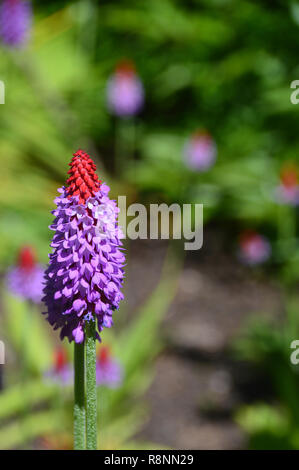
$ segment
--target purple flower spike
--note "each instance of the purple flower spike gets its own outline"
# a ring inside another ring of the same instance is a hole
[[[68,360],[66,352],[63,348],[57,348],[54,352],[54,359],[52,368],[45,373],[45,379],[49,379],[52,382],[65,386],[71,384],[73,379],[73,371],[71,366]]]
[[[137,114],[142,108],[144,101],[144,91],[142,83],[136,74],[134,65],[128,61],[123,61],[117,66],[115,74],[109,79],[107,87],[107,101],[109,110],[114,114],[120,117],[128,117]]]
[[[123,269],[125,258],[121,248],[122,244],[120,240],[122,234],[117,224],[118,209],[115,201],[108,198],[109,187],[99,181],[95,172],[96,166],[88,155],[80,150],[75,153],[71,163],[70,176],[67,182],[69,186],[59,189],[60,196],[55,199],[58,208],[52,212],[56,217],[50,228],[55,231],[51,246],[54,250],[49,256],[50,262],[45,275],[44,301],[47,307],[47,319],[54,329],[61,328],[60,339],[65,337],[78,343],[83,343],[85,335],[84,331],[85,323],[89,321],[96,321],[98,331],[97,336],[100,341],[99,333],[106,327],[112,326],[112,313],[117,308],[124,295],[120,291],[124,276]]]
[[[186,165],[191,169],[197,171],[207,171],[214,163],[216,159],[217,154],[217,150],[215,142],[209,134],[205,132],[199,131],[193,134],[185,146],[184,152]]]
[[[31,2],[22,0],[4,0],[0,8],[0,35],[4,44],[13,47],[20,47],[25,45],[29,38],[32,20],[32,9]]]
[[[293,164],[287,164],[282,168],[280,176],[280,183],[276,190],[276,198],[279,203],[292,206],[299,206],[299,189],[298,172],[298,168]]]
[[[41,265],[37,264],[35,260],[35,255],[32,247],[28,246],[24,246],[20,251],[17,266],[8,272],[6,279],[8,289],[15,295],[22,298],[22,299],[29,300],[35,303],[40,303],[42,296],[43,286],[44,270]]]
[[[121,365],[115,360],[111,356],[110,351],[108,347],[101,347],[97,358],[96,371],[96,380],[98,386],[105,385],[111,388],[117,388],[121,384],[123,377],[123,371]]]

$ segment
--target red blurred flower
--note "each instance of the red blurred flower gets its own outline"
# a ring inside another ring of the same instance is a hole
[[[260,264],[268,260],[271,254],[271,246],[267,238],[252,230],[247,230],[240,234],[239,241],[239,255],[242,262],[249,265],[255,265]]]
[[[277,201],[283,204],[291,205],[295,206],[299,204],[299,192],[298,169],[296,165],[292,163],[288,163],[283,166],[280,173],[280,183],[276,190]]]
[[[217,148],[215,143],[213,139],[210,134],[204,131],[196,131],[190,138],[187,142],[184,149],[184,154],[186,165],[190,168],[197,171],[205,171],[209,169],[214,163],[216,159],[217,153]]]

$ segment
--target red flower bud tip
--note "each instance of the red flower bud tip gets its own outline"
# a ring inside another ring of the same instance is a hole
[[[206,138],[211,139],[211,135],[204,129],[198,129],[194,132],[193,133],[192,137],[195,138],[202,138],[202,137]]]
[[[98,362],[102,365],[106,365],[110,358],[110,351],[109,347],[105,346],[102,346],[99,351],[98,356]]]
[[[30,271],[35,267],[36,263],[35,254],[33,248],[30,246],[25,246],[23,247],[22,247],[19,253],[18,260],[18,264],[20,268],[25,270]]]
[[[78,150],[74,155],[70,164],[71,168],[68,172],[70,176],[67,181],[67,185],[70,185],[67,188],[68,197],[77,196],[79,197],[79,203],[84,205],[88,198],[93,196],[99,191],[101,183],[96,173],[96,166],[93,161],[88,154],[81,150]]]
[[[256,231],[249,229],[247,229],[242,232],[239,237],[239,240],[242,246],[243,244],[245,245],[249,242],[250,242],[255,239],[258,234]]]
[[[59,373],[64,367],[67,363],[68,362],[66,353],[64,349],[62,348],[57,348],[54,353],[54,366],[55,372]]]
[[[280,179],[283,186],[287,188],[293,188],[297,186],[298,184],[298,171],[295,165],[289,164],[282,169],[280,175]]]
[[[130,76],[134,76],[136,74],[136,70],[135,66],[133,62],[127,59],[124,59],[119,62],[116,67],[116,73],[122,75]]]

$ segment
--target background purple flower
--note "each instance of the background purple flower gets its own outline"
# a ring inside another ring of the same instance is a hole
[[[73,376],[73,371],[68,359],[65,349],[59,347],[54,351],[54,355],[53,366],[50,370],[45,373],[45,378],[62,385],[68,385],[72,382]]]
[[[47,307],[47,319],[54,329],[61,329],[60,338],[68,337],[69,341],[80,343],[84,341],[84,327],[86,321],[96,320],[99,333],[105,327],[112,327],[112,313],[118,307],[123,295],[120,290],[123,281],[124,273],[123,269],[125,258],[120,248],[121,244],[120,239],[121,233],[117,224],[118,209],[115,201],[108,198],[109,186],[101,184],[95,172],[96,166],[88,155],[81,150],[74,154],[71,164],[70,177],[67,182],[70,186],[59,189],[60,196],[56,198],[57,209],[52,212],[56,218],[50,228],[55,231],[52,243],[53,252],[49,255],[50,261],[45,277],[46,281],[44,301]]]
[[[296,166],[292,164],[288,164],[282,168],[280,176],[280,183],[276,190],[276,194],[278,202],[284,204],[296,206],[299,205],[299,193],[298,174],[298,170]]]
[[[255,265],[260,264],[268,260],[271,254],[271,246],[268,240],[263,236],[253,231],[249,230],[242,233],[240,237],[239,246],[239,255],[242,262],[249,265]]]
[[[184,148],[184,154],[186,165],[190,168],[197,171],[205,171],[209,169],[214,163],[216,159],[217,153],[217,148],[215,142],[209,134],[205,132],[198,131],[191,136]]]
[[[105,346],[101,346],[97,358],[96,371],[96,375],[97,385],[105,385],[111,388],[116,388],[121,384],[123,377],[123,370],[119,362],[112,358],[109,348]]]
[[[0,7],[0,35],[4,44],[14,47],[19,47],[25,45],[29,38],[32,20],[32,9],[31,2],[22,0],[4,0]]]
[[[114,74],[109,80],[107,86],[107,103],[110,111],[120,117],[128,117],[137,114],[141,109],[144,103],[144,91],[142,83],[135,71],[134,65],[128,61],[123,61],[118,65]]]
[[[20,251],[17,266],[9,271],[6,277],[7,288],[15,295],[24,299],[37,303],[41,301],[43,286],[44,270],[42,266],[36,263],[35,254],[33,248],[29,246],[24,246]]]

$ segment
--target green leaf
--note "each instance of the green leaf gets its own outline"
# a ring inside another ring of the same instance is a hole
[[[52,352],[53,348],[49,336],[49,328],[44,318],[36,306],[21,300],[5,292],[4,293],[5,317],[5,329],[9,338],[19,357],[19,362],[25,367],[36,373],[41,373],[48,369],[52,362]]]

